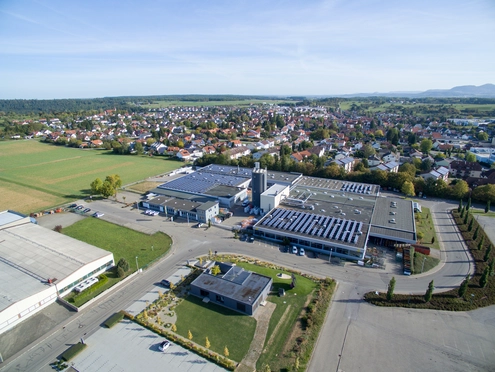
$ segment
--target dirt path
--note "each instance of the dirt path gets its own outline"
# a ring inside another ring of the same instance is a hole
[[[256,363],[260,356],[263,349],[271,316],[276,307],[274,303],[267,301],[265,306],[259,306],[254,316],[257,321],[255,333],[249,350],[244,358],[240,363],[236,371],[241,372],[252,372],[256,370]]]

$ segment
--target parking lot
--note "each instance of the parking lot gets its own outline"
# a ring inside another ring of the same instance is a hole
[[[164,338],[128,320],[124,320],[110,329],[101,329],[85,340],[87,347],[82,353],[72,360],[70,364],[78,371],[92,372],[123,371],[173,371],[204,372],[225,371],[225,370],[174,343],[163,353],[158,347]]]

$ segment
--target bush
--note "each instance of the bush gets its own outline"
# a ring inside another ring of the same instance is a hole
[[[81,352],[86,346],[86,344],[83,344],[79,342],[79,343],[73,345],[62,354],[60,358],[62,360],[69,361]]]
[[[62,233],[62,225],[56,225],[53,229],[53,231],[55,231],[59,233]]]
[[[117,312],[108,318],[104,323],[104,324],[107,328],[111,328],[116,324],[120,322],[124,317],[124,313],[122,312]]]
[[[118,268],[122,268],[124,272],[130,271],[129,270],[129,263],[123,258],[122,258],[118,261],[117,266]]]
[[[119,278],[123,278],[125,275],[125,271],[122,267],[118,266],[117,269],[117,274]]]

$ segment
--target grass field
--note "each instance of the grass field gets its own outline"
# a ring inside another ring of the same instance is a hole
[[[417,114],[421,114],[424,108],[439,106],[450,107],[460,111],[467,110],[474,110],[481,114],[488,112],[493,112],[495,109],[495,104],[426,104],[412,104],[388,103],[384,103],[380,105],[372,104],[366,110],[374,113],[379,112],[387,112],[394,108],[401,107],[410,109],[417,110]],[[351,100],[347,101],[344,101],[340,103],[341,110],[349,110],[354,103],[359,107],[363,106],[366,107],[368,103],[364,101],[356,101]]]
[[[416,227],[419,234],[420,231],[423,235],[421,242],[421,244],[429,247],[433,249],[440,249],[438,238],[436,237],[436,233],[431,215],[429,208],[423,207],[421,213],[415,213],[416,221]],[[432,245],[432,238],[434,238],[434,242]]]
[[[295,101],[277,100],[261,100],[254,99],[250,100],[244,100],[222,101],[163,101],[157,101],[152,104],[144,104],[140,106],[147,108],[157,108],[175,106],[234,106],[248,106],[252,104],[277,104],[289,102],[293,102]]]
[[[154,175],[161,174],[180,167],[182,163],[163,159],[158,157],[148,157],[115,155],[108,151],[75,149],[51,145],[34,140],[12,141],[0,142],[0,192],[3,196],[0,200],[0,210],[10,209],[24,213],[28,213],[48,208],[89,195],[89,185],[97,177],[102,179],[111,174],[118,174],[124,185],[141,180]]]
[[[117,225],[95,218],[88,217],[69,226],[63,228],[63,234],[109,251],[113,253],[116,264],[120,258],[125,258],[131,267],[130,272],[136,271],[136,256],[138,256],[138,261],[139,267],[143,267],[165,254],[171,246],[172,242],[171,238],[167,235],[160,232],[152,235],[148,235]]]
[[[176,324],[177,328],[177,333],[184,337],[188,338],[188,331],[190,330],[193,336],[193,341],[204,346],[207,336],[211,344],[210,349],[222,355],[225,345],[229,349],[230,359],[240,362],[249,349],[256,327],[256,320],[252,317],[245,315],[212,303],[204,304],[200,298],[190,295],[176,307],[177,320]]]

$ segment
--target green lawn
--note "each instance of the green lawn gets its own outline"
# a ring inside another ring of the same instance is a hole
[[[0,142],[0,162],[1,166],[0,181],[0,191],[5,197],[0,202],[0,208],[16,210],[25,213],[33,212],[44,208],[48,208],[89,195],[90,183],[96,178],[104,179],[107,175],[118,174],[124,185],[141,180],[154,175],[161,174],[180,167],[183,163],[176,161],[166,160],[162,157],[151,157],[132,155],[115,155],[110,151],[86,149],[78,149],[52,145],[33,140],[25,141],[10,141]],[[25,197],[33,199],[26,203]],[[31,190],[36,197],[31,197]]]
[[[138,256],[138,264],[141,268],[145,266],[165,254],[171,246],[172,242],[171,238],[167,235],[160,232],[150,235],[145,234],[117,225],[95,218],[88,217],[70,226],[62,228],[64,234],[87,243],[112,252],[116,263],[121,258],[125,258],[128,262],[132,272],[136,271],[136,256]]]
[[[176,307],[177,320],[176,324],[177,328],[177,333],[184,337],[188,338],[188,331],[190,330],[193,336],[193,341],[204,346],[207,336],[211,344],[210,349],[222,355],[226,345],[229,350],[230,359],[240,362],[249,349],[256,327],[256,320],[252,317],[245,315],[212,303],[204,304],[200,298],[190,295]]]
[[[415,213],[416,223],[416,228],[418,233],[422,232],[423,236],[421,240],[421,244],[429,247],[433,249],[440,249],[438,240],[429,208],[422,207],[422,213]],[[433,237],[435,238],[433,245],[431,242]]]
[[[439,259],[429,256],[424,255],[418,252],[414,253],[413,269],[413,273],[415,274],[419,274],[423,272],[426,272],[432,269],[437,266],[440,261]],[[424,267],[423,264],[423,260],[424,262]]]
[[[317,284],[311,280],[296,274],[296,287],[292,289],[290,287],[291,280],[280,279],[277,274],[281,272],[291,275],[287,272],[259,266],[243,262],[237,262],[237,265],[244,268],[272,278],[274,291],[278,291],[278,288],[284,288],[286,292],[286,296],[282,297],[275,295],[269,295],[268,301],[275,303],[277,306],[270,320],[269,327],[265,343],[265,349],[257,363],[258,369],[265,363],[274,364],[278,357],[282,361],[282,354],[284,346],[289,337],[298,317],[302,310],[306,302],[308,297],[317,286]],[[276,334],[273,334],[279,322],[282,322],[278,328]]]

